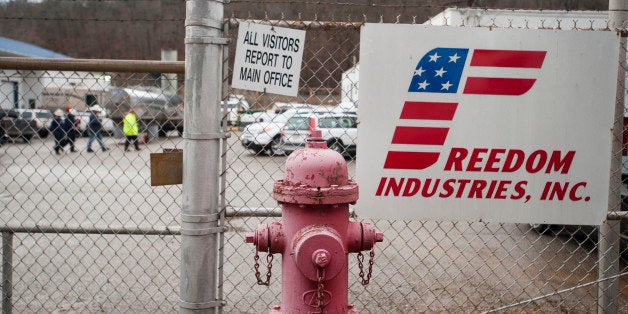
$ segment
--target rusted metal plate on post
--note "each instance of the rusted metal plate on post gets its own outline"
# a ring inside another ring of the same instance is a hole
[[[182,184],[182,177],[183,171],[182,167],[183,161],[183,149],[164,149],[162,153],[154,153],[150,154],[151,178],[151,186],[169,185]]]

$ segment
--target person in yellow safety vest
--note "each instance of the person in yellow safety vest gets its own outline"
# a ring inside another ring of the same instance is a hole
[[[130,109],[128,113],[123,120],[123,131],[126,137],[125,146],[125,151],[128,151],[128,148],[131,142],[132,141],[136,150],[138,151],[140,150],[137,137],[139,133],[139,128],[137,122],[137,118],[135,114],[135,109]]]

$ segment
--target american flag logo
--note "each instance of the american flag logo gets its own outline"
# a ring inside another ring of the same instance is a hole
[[[457,94],[459,91],[467,58],[471,54],[470,67],[483,67],[531,69],[541,69],[547,51],[501,50],[471,49],[461,48],[435,48],[424,55],[419,62],[414,71],[408,92],[423,93]],[[437,162],[440,152],[421,151],[421,147],[425,145],[433,145],[440,146],[444,145],[449,129],[448,127],[397,126],[394,132],[391,144],[416,145],[418,151],[389,151],[384,165],[384,169],[398,169],[421,170],[430,166]],[[461,94],[508,96],[520,96],[529,91],[537,79],[528,77],[492,77],[466,76]],[[457,102],[405,101],[399,120],[444,121],[452,121],[458,104]]]

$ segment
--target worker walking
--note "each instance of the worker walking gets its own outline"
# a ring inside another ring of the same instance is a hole
[[[70,107],[66,108],[67,115],[63,125],[63,129],[66,135],[66,139],[65,143],[62,143],[62,147],[69,143],[70,146],[70,152],[77,152],[75,145],[77,130],[78,130],[76,118],[75,119],[76,110]]]
[[[134,109],[130,109],[128,114],[124,117],[123,122],[123,131],[126,137],[125,146],[125,151],[128,151],[128,148],[132,140],[136,150],[138,151],[140,150],[137,137],[139,133],[139,128],[137,122],[137,118]]]
[[[89,137],[87,145],[87,152],[94,152],[92,149],[92,144],[94,140],[97,140],[103,152],[108,151],[103,141],[101,132],[103,127],[99,117],[100,111],[100,107],[95,105],[90,110],[89,122],[87,126],[89,133]]]
[[[62,121],[63,112],[61,109],[57,109],[54,113],[54,117],[49,127],[50,132],[54,135],[54,151],[58,156],[62,150],[63,152],[63,146],[65,146],[65,138],[66,134],[63,128],[63,119]]]

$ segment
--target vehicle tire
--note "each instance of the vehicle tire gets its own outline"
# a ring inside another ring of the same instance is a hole
[[[540,234],[545,234],[549,233],[550,229],[550,225],[546,224],[540,224],[532,223],[531,222],[530,227]]]
[[[284,156],[285,152],[282,148],[281,142],[281,138],[280,136],[276,136],[271,142],[268,146],[266,152],[268,156]]]
[[[340,140],[333,139],[329,141],[328,144],[329,149],[333,150],[337,152],[341,155],[344,156],[346,151]]]
[[[45,138],[49,135],[49,131],[46,129],[42,129],[38,131],[38,134],[40,138]]]
[[[22,137],[25,143],[30,143],[30,141],[33,135],[23,135]]]

